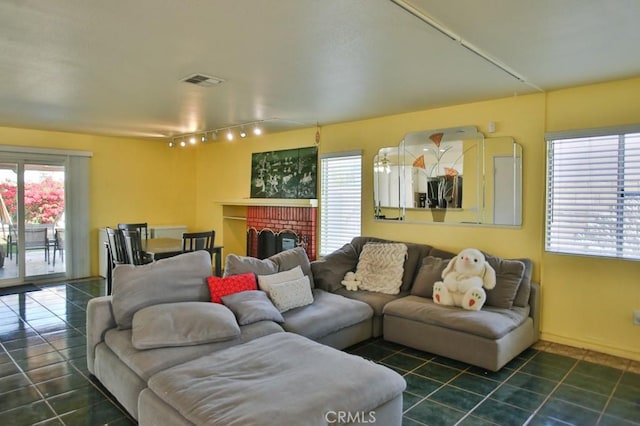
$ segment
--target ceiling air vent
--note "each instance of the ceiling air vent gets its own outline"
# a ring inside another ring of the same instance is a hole
[[[203,87],[208,87],[222,83],[225,80],[215,77],[213,77],[201,74],[194,74],[182,79],[183,82],[192,84],[197,85]]]

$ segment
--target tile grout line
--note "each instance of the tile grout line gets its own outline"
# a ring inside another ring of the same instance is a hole
[[[549,401],[554,393],[564,382],[571,372],[573,372],[577,366],[579,362],[584,360],[585,354],[582,354],[580,359],[574,357],[575,362],[572,366],[563,376],[549,393],[545,397],[544,399],[524,423],[523,426],[529,425],[540,411],[543,406]]]
[[[99,392],[121,412],[125,418],[129,418],[128,413],[124,413],[122,409],[113,401],[110,395],[105,394],[105,392],[94,384],[92,380],[73,364],[71,359],[67,359],[51,342],[44,337],[47,333],[42,333],[30,325],[28,321],[22,317],[20,313],[15,311],[13,308],[2,301],[20,320],[24,322],[42,339],[53,348],[56,353],[62,358],[65,363],[80,375],[94,388]],[[1,345],[16,367],[20,369],[21,373],[25,375],[29,381],[35,388],[38,393],[55,415],[57,419],[64,425],[66,424],[61,417],[44,396],[37,386],[28,375],[9,353],[0,341]],[[56,313],[52,311],[36,299],[26,295],[33,301],[44,308],[54,316],[59,319],[72,328],[77,332],[86,337],[86,335],[79,330],[73,325],[67,322]],[[78,305],[63,297],[62,299],[71,303],[75,306],[84,311],[86,316],[86,308]],[[48,292],[61,298],[61,296],[51,291]],[[70,285],[64,282],[60,284]]]
[[[536,356],[534,355],[528,359],[513,371],[508,377],[503,380],[499,381],[499,385],[485,396],[482,400],[478,402],[475,406],[468,410],[466,414],[460,419],[456,422],[456,426],[469,417],[472,416],[472,412],[489,399],[491,395],[492,395],[505,385],[507,380],[511,378],[516,374]],[[516,407],[521,408],[522,407]]]
[[[627,363],[624,370],[622,370],[622,372],[618,378],[615,385],[613,387],[598,418],[596,422],[596,425],[600,424],[605,415],[605,413],[610,403],[614,396],[615,392],[616,392],[621,381],[626,371],[627,372],[628,371],[630,363]]]
[[[16,361],[6,348],[1,341],[0,344],[7,355],[11,360],[12,363],[19,369],[20,373],[24,375],[24,376],[39,395],[41,399],[51,411],[54,415],[56,420],[59,420],[64,426],[65,423],[51,405],[48,400],[40,390],[37,385],[22,368]],[[19,408],[18,406],[13,409]],[[50,418],[44,420],[50,420]]]

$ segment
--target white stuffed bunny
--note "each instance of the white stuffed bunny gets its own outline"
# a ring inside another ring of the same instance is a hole
[[[442,274],[443,281],[434,282],[433,293],[434,303],[451,306],[460,306],[468,310],[480,310],[486,301],[485,289],[489,290],[495,287],[496,281],[495,271],[485,259],[484,255],[478,249],[468,248],[461,251],[456,257],[452,258]]]
[[[357,291],[361,281],[355,272],[347,272],[344,278],[341,282],[341,284],[345,286],[347,290],[352,291]]]

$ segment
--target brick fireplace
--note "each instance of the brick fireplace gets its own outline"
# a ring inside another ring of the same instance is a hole
[[[259,234],[262,232],[272,232],[276,237],[281,234],[288,236],[294,233],[297,238],[297,245],[304,247],[310,260],[316,260],[317,207],[267,206],[248,206],[246,219],[247,221],[247,255],[255,257],[259,257]]]

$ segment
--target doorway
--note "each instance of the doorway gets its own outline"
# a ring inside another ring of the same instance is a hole
[[[25,158],[9,155],[1,155],[0,163],[0,287],[23,284],[27,282],[66,276],[67,254],[65,250],[65,195],[66,163],[65,159],[48,156]]]

